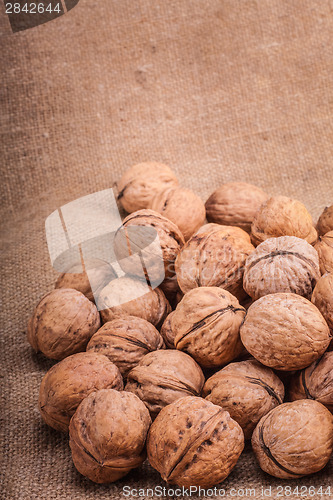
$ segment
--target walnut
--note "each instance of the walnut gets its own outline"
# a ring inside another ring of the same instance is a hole
[[[248,360],[230,364],[216,373],[206,381],[203,389],[202,396],[213,403],[220,406],[225,410],[229,412],[230,416],[242,427],[245,439],[250,439],[253,431],[262,416],[266,415],[270,410],[283,402],[284,394],[284,387],[280,379],[274,373],[271,369],[264,366],[255,360]]]
[[[115,280],[111,281],[101,292],[98,299],[98,305],[100,310],[101,317],[104,323],[111,321],[117,317],[130,315],[142,318],[148,321],[158,328],[162,323],[171,310],[170,306],[162,291],[158,288],[152,289],[144,282],[129,276],[123,276]]]
[[[332,334],[333,334],[333,271],[332,273],[328,273],[322,276],[318,282],[313,292],[311,301],[319,310],[325,319],[329,327]]]
[[[95,305],[90,301],[80,292],[76,290],[60,288],[47,293],[41,300],[37,306],[28,324],[27,335],[28,341],[36,352],[41,352],[50,359],[60,360],[69,355],[85,350],[87,344],[92,335],[97,331],[100,326],[100,317]]]
[[[171,324],[171,320],[175,313],[175,311],[172,311],[166,318],[161,328],[160,333],[163,338],[164,341],[166,346],[171,349],[175,349],[174,339],[175,337],[175,331],[172,329]]]
[[[181,397],[189,395],[199,395],[202,389],[204,382],[204,376],[200,367],[191,357],[184,353],[174,350],[160,350],[147,354],[134,369],[129,373],[125,390],[135,393],[147,406],[153,419],[163,407],[175,401]]]
[[[317,239],[317,233],[310,214],[302,203],[296,200],[283,196],[276,196],[268,199],[259,209],[254,218],[251,228],[252,240],[256,246],[268,238],[283,236],[294,236],[305,239],[312,245]]]
[[[313,289],[320,277],[319,262],[318,255],[315,249],[306,241],[300,238],[289,236],[283,236],[276,238],[269,238],[259,245],[251,255],[247,258],[244,271],[243,284],[244,290],[255,300],[267,294],[279,292],[289,292],[296,293],[310,299],[312,294]]]
[[[165,347],[162,337],[153,325],[144,319],[132,316],[126,316],[117,318],[104,324],[93,336],[90,340],[87,347],[87,351],[97,352],[106,355],[113,363],[117,365],[123,377],[126,377],[129,371],[136,366],[143,357],[148,353]]]
[[[322,274],[329,272],[333,272],[333,231],[330,231],[323,236],[319,236],[318,242],[315,245],[315,249],[317,250],[319,257],[320,270]]]
[[[295,374],[292,378],[289,390],[289,395],[291,400],[308,399],[313,399],[321,403],[329,409],[333,414],[333,352],[326,352],[323,356],[313,363],[307,368]]]
[[[106,388],[121,390],[123,389],[123,381],[119,369],[105,356],[101,354],[90,352],[84,352],[72,355],[68,357],[56,364],[47,372],[42,381],[39,393],[39,407],[42,417],[47,424],[57,430],[67,432],[70,420],[76,409],[83,399],[93,391]]]
[[[328,232],[333,231],[333,205],[330,206],[325,208],[321,215],[320,216],[317,223],[317,228],[319,235],[323,235],[327,233]]]
[[[189,396],[184,397],[164,408],[153,423],[149,431],[147,441],[147,452],[150,463],[161,475],[162,479],[172,484],[187,487],[193,486],[210,487],[219,483],[227,477],[236,464],[244,446],[244,440],[243,433],[240,427],[230,416],[228,412],[210,402],[198,397]]]
[[[241,339],[248,352],[264,365],[285,371],[302,369],[308,366],[322,355],[327,348],[330,342],[329,327],[318,309],[308,300],[296,294],[290,293],[276,293],[259,298],[250,306],[240,330]]]
[[[92,393],[82,401],[71,420],[69,430],[71,451],[74,464],[80,473],[96,483],[108,483],[113,482],[123,477],[131,470],[141,465],[146,458],[145,441],[151,421],[147,408],[134,394],[108,389],[103,389]]]
[[[322,405],[316,401],[310,400],[302,400],[280,405],[272,410],[260,420],[252,436],[252,447],[261,468],[266,472],[278,478],[290,478],[294,479],[317,472],[323,468],[327,463],[333,450],[333,418],[331,413]]]
[[[208,221],[225,225],[237,226],[250,233],[253,220],[256,213],[262,204],[267,200],[268,196],[263,190],[256,186],[243,182],[230,182],[223,185],[214,192],[208,199],[205,204]]]
[[[245,316],[245,310],[234,296],[225,290],[215,287],[201,287],[189,291],[180,302],[170,320],[170,327],[174,336],[174,343],[176,348],[189,354],[203,367],[207,368],[220,367],[234,359],[241,353],[242,349],[239,332],[240,326]]]
[[[188,241],[180,252],[176,260],[175,266],[177,278],[180,287],[184,294],[194,288],[205,286],[215,286],[220,287],[228,291],[240,299],[244,298],[245,294],[242,285],[244,266],[246,259],[254,249],[246,232],[239,228],[235,228],[231,226],[223,226],[216,224],[208,224],[204,226]]]
[[[118,199],[126,211],[130,213],[139,210],[147,208],[156,193],[168,187],[173,187],[178,185],[178,180],[175,175],[169,167],[163,164],[155,162],[145,162],[133,166],[124,173],[117,186],[119,194]]]
[[[149,208],[161,214],[165,217],[169,219],[177,225],[182,233],[186,241],[204,224],[206,216],[206,212],[204,204],[200,198],[192,191],[188,189],[177,187],[169,187],[157,193],[156,194],[150,204]]]

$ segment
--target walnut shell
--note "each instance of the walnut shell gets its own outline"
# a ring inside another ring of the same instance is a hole
[[[328,232],[333,231],[333,205],[330,206],[325,208],[321,215],[320,216],[317,223],[317,228],[319,235],[323,235],[327,233]]]
[[[332,334],[333,334],[333,271],[332,273],[328,273],[322,276],[318,282],[313,292],[311,301],[319,310],[325,319],[329,327]]]
[[[283,236],[294,236],[305,239],[312,245],[317,239],[317,232],[313,225],[312,217],[303,204],[299,201],[283,196],[276,196],[268,199],[259,209],[254,218],[251,228],[252,241],[256,246],[268,238]]]
[[[151,421],[147,408],[134,394],[108,389],[103,389],[92,393],[82,401],[71,420],[69,430],[71,451],[74,464],[80,473],[97,483],[106,483],[113,482],[123,477],[131,470],[141,465],[146,458],[145,441]]]
[[[322,355],[327,348],[330,342],[329,328],[325,320],[317,308],[308,300],[296,294],[290,293],[276,293],[259,298],[249,307],[243,324],[240,329],[241,340],[248,352],[264,365],[285,371],[302,369],[308,366]]]
[[[117,186],[119,194],[118,199],[121,203],[124,209],[129,213],[149,207],[152,199],[156,193],[168,187],[173,187],[178,185],[178,179],[169,167],[163,164],[156,162],[144,162],[133,166],[123,174]]]
[[[174,187],[169,187],[159,192],[153,198],[149,207],[175,223],[182,233],[186,242],[204,223],[206,216],[206,212],[204,204],[200,198],[192,191],[186,188]]]
[[[170,328],[174,334],[174,344],[176,348],[189,354],[203,367],[207,368],[220,367],[234,359],[242,352],[242,345],[240,339],[239,330],[246,312],[235,297],[225,290],[215,287],[201,287],[189,291],[180,302],[170,319]]]
[[[302,400],[280,405],[272,410],[260,420],[252,436],[252,447],[261,468],[266,472],[278,478],[297,478],[317,472],[323,468],[327,463],[333,450],[333,418],[331,413],[322,405],[316,401],[310,400]]]
[[[153,419],[163,407],[175,401],[181,397],[189,395],[199,396],[204,383],[204,376],[200,367],[191,357],[184,353],[174,350],[160,350],[147,354],[134,369],[129,373],[125,390],[135,393],[146,405]]]
[[[59,288],[47,293],[39,302],[28,324],[27,335],[28,341],[36,352],[41,352],[50,359],[60,360],[72,354],[85,350],[87,344],[93,334],[97,331],[100,326],[100,317],[95,305],[90,301],[79,291],[72,289]]]
[[[204,226],[188,241],[180,252],[175,263],[177,278],[181,290],[185,293],[194,288],[205,286],[215,286],[220,287],[228,291],[240,299],[246,295],[243,289],[242,285],[244,266],[246,259],[254,249],[250,242],[247,233],[239,228],[235,228],[231,226],[223,226],[216,224],[208,224]]]
[[[216,373],[206,381],[201,395],[213,403],[220,406],[225,410],[229,412],[230,416],[242,427],[245,439],[250,439],[253,431],[262,416],[267,414],[272,409],[283,402],[284,394],[284,387],[282,382],[273,371],[255,360],[248,360],[239,362],[232,363]]]
[[[190,396],[184,397],[164,408],[152,424],[147,437],[147,452],[150,463],[161,475],[163,480],[169,483],[187,487],[193,486],[210,487],[224,480],[235,466],[244,447],[244,440],[243,433],[239,425],[232,419],[227,411],[201,398]]]
[[[328,408],[333,414],[333,352],[325,352],[323,356],[313,363],[307,368],[297,373],[292,377],[289,390],[289,395],[291,400],[308,399],[313,399],[319,402]]]
[[[42,417],[47,424],[57,430],[67,432],[70,420],[76,409],[83,399],[89,395],[93,391],[107,388],[121,390],[123,389],[123,381],[119,369],[105,356],[101,354],[90,352],[84,352],[75,354],[66,358],[53,366],[46,374],[43,378],[40,388],[39,395],[39,408]]]
[[[128,316],[117,318],[104,324],[93,336],[90,340],[87,347],[87,351],[97,352],[106,355],[119,369],[124,378],[126,377],[129,371],[136,366],[143,357],[148,353],[165,347],[162,337],[153,325],[144,319],[132,316]]]
[[[243,286],[245,291],[255,300],[265,295],[280,292],[290,292],[298,294],[310,299],[312,294],[313,289],[320,277],[319,262],[318,255],[315,249],[306,241],[300,238],[289,236],[284,236],[276,238],[269,238],[259,245],[246,261],[243,279]]]
[[[223,185],[214,192],[208,199],[205,204],[208,221],[225,225],[237,226],[250,233],[253,220],[256,213],[262,204],[268,199],[268,195],[261,189],[254,185],[243,182],[230,182]]]
[[[161,328],[160,333],[164,341],[166,346],[171,349],[175,349],[174,339],[175,337],[175,331],[172,329],[171,324],[171,320],[173,316],[175,313],[175,311],[172,311],[166,318]]]
[[[144,282],[128,276],[123,276],[110,282],[101,292],[98,299],[98,304],[102,320],[105,323],[118,317],[131,315],[142,318],[152,323],[155,327],[159,327],[171,310],[170,306],[162,291],[158,288],[152,289]]]
[[[333,231],[330,231],[323,236],[319,236],[318,242],[315,244],[315,248],[317,251],[319,256],[319,260],[320,270],[322,274],[329,272],[333,272]]]

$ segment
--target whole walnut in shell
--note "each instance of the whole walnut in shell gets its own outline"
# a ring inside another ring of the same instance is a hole
[[[256,246],[268,238],[283,236],[294,236],[305,239],[312,245],[317,239],[317,233],[314,227],[311,215],[300,201],[283,196],[278,196],[270,198],[262,204],[255,216],[251,227],[252,241]]]
[[[189,291],[183,298],[170,318],[170,328],[174,336],[174,344],[176,348],[189,354],[203,367],[211,368],[220,367],[234,359],[242,352],[242,346],[239,331],[246,312],[235,297],[225,290],[215,287],[201,287]]]
[[[185,293],[194,288],[205,286],[213,287],[220,287],[228,291],[241,300],[245,295],[242,285],[244,266],[246,259],[254,250],[247,233],[241,229],[230,226],[223,226],[216,224],[208,224],[204,226],[188,241],[180,252],[176,260],[175,266],[178,282],[181,290]]]
[[[253,431],[262,416],[266,415],[269,411],[283,402],[284,394],[284,387],[278,376],[269,368],[261,364],[255,360],[240,361],[242,362],[231,363],[216,373],[206,381],[201,395],[213,403],[220,406],[225,410],[229,412],[230,416],[242,427],[245,439],[250,439]]]
[[[320,270],[322,274],[329,272],[333,272],[333,231],[330,231],[323,236],[319,236],[318,242],[315,244],[315,248],[318,253],[319,257]]]
[[[184,353],[174,350],[160,350],[147,354],[134,369],[129,373],[125,390],[132,392],[138,396],[146,405],[153,419],[163,407],[171,403],[184,396],[191,395],[199,396],[204,383],[204,376],[200,367],[191,357]]]
[[[90,352],[84,352],[75,354],[66,358],[55,365],[49,370],[43,378],[40,388],[39,395],[39,407],[42,417],[47,424],[57,430],[67,432],[70,420],[76,409],[83,399],[94,391],[107,388],[121,390],[123,389],[123,381],[119,369],[105,356],[101,354]]]
[[[333,335],[333,271],[332,273],[328,273],[322,276],[318,282],[313,292],[311,301],[319,310],[325,319]]]
[[[27,335],[28,341],[36,352],[41,352],[50,359],[60,360],[72,354],[85,350],[87,344],[92,335],[97,331],[100,326],[100,317],[96,306],[79,291],[72,289],[59,288],[47,293],[39,302],[28,324]]]
[[[142,209],[148,208],[152,199],[156,193],[168,187],[173,187],[178,185],[178,179],[168,166],[157,162],[143,162],[132,167],[124,173],[117,185],[119,194],[118,199],[126,211],[130,213]]]
[[[192,191],[186,188],[174,187],[169,187],[157,193],[156,194],[150,204],[149,208],[159,213],[176,224],[182,233],[186,241],[204,224],[206,216],[206,212],[204,204],[200,198]]]
[[[240,330],[241,339],[248,352],[264,365],[285,371],[302,369],[308,366],[322,355],[330,343],[329,327],[318,309],[308,300],[296,294],[290,293],[276,293],[259,298],[250,306]]]
[[[259,245],[246,261],[243,279],[243,286],[245,291],[255,300],[265,295],[280,292],[289,292],[296,293],[310,299],[312,294],[313,289],[320,277],[319,262],[318,255],[315,249],[306,241],[300,238],[289,236],[284,236],[276,238],[269,238]]]
[[[280,405],[272,410],[260,420],[252,436],[252,447],[261,468],[266,472],[278,478],[297,478],[317,472],[323,468],[327,463],[333,450],[333,416],[325,407],[316,401],[310,400],[301,400]]]
[[[323,356],[313,363],[307,368],[295,374],[292,378],[289,389],[289,395],[291,400],[308,399],[313,399],[319,402],[328,408],[333,414],[333,352],[325,352]]]
[[[147,408],[134,394],[107,389],[103,389],[92,393],[82,401],[71,420],[69,430],[71,451],[74,464],[80,473],[97,483],[106,483],[113,482],[123,477],[131,470],[141,465],[146,458],[145,441],[151,421]]]
[[[113,363],[117,365],[122,375],[126,377],[129,371],[136,366],[143,357],[150,352],[160,349],[164,347],[163,339],[159,333],[153,325],[144,319],[132,316],[126,316],[117,318],[104,324],[93,336],[90,340],[87,347],[87,352],[97,352],[106,355]]]
[[[147,452],[150,463],[161,475],[163,480],[169,483],[187,487],[193,486],[210,487],[219,483],[227,477],[236,464],[244,446],[244,440],[243,433],[240,427],[230,416],[228,412],[206,400],[197,397],[189,396],[180,399],[164,408],[153,423],[149,431],[147,441]]]
[[[209,197],[205,204],[207,216],[207,221],[224,225],[238,226],[249,233],[251,230],[251,225],[255,215],[262,204],[267,200],[268,196],[262,189],[254,185],[243,182],[231,182],[222,185]]]
[[[123,276],[110,282],[101,292],[98,299],[98,305],[103,322],[105,323],[118,317],[130,315],[145,319],[151,323],[156,327],[159,327],[171,310],[170,306],[162,291],[158,288],[153,289],[146,283],[128,276]]]
[[[166,318],[161,328],[160,333],[163,338],[164,341],[166,346],[171,349],[175,349],[174,339],[175,337],[175,333],[171,325],[171,320],[175,313],[175,311],[172,311]]]
[[[324,235],[328,232],[333,231],[333,205],[330,206],[325,208],[321,215],[320,216],[317,223],[317,228],[319,235]]]

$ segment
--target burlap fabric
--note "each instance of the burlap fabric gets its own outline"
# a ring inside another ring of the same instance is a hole
[[[1,432],[4,449],[0,497],[7,500],[123,498],[123,485],[145,488],[164,484],[147,463],[116,484],[100,487],[83,478],[73,467],[66,437],[46,427],[42,422],[37,409],[38,388],[43,375],[53,363],[33,353],[26,340],[27,320],[38,298],[52,288],[56,275],[50,265],[44,232],[44,221],[53,210],[78,197],[112,186],[124,170],[138,161],[155,160],[167,163],[176,171],[183,185],[194,189],[204,200],[222,181],[245,180],[257,184],[273,194],[282,193],[303,200],[316,219],[323,207],[333,202],[332,169],[333,147],[333,47],[333,0],[98,0],[81,0],[77,7],[57,20],[27,31],[12,34],[0,1],[1,81],[1,218],[2,226],[1,289],[1,377],[2,389]],[[234,471],[222,485],[227,499],[237,496],[231,488],[254,488],[256,498],[263,498],[261,490],[272,486],[271,498],[275,498],[280,484],[299,488],[299,494],[311,485],[327,487],[332,481],[333,461],[321,472],[311,477],[290,481],[276,480],[260,471],[250,451],[246,449]],[[314,493],[313,498],[327,498]]]

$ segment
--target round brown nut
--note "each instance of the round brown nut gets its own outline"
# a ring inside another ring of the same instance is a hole
[[[175,333],[172,329],[171,324],[171,319],[175,313],[175,311],[172,311],[166,318],[161,328],[160,333],[168,349],[175,349],[174,339],[175,335]]]
[[[104,324],[93,336],[90,340],[87,347],[87,351],[97,352],[106,356],[118,367],[123,377],[126,377],[129,371],[136,366],[143,357],[148,353],[165,347],[162,337],[153,325],[144,319],[132,316],[128,316],[117,318]]]
[[[27,336],[28,341],[36,352],[41,352],[50,359],[60,360],[72,354],[85,350],[87,344],[92,335],[97,331],[100,326],[100,317],[96,306],[77,290],[60,288],[62,289],[56,289],[48,293],[41,299],[28,323]]]
[[[208,221],[225,225],[237,226],[248,232],[251,232],[251,225],[255,215],[262,204],[267,200],[268,196],[262,189],[254,185],[243,182],[230,182],[223,185],[214,192],[208,199],[205,204]]]
[[[285,403],[273,409],[266,415],[262,417],[253,433],[252,440],[252,447],[261,468],[267,473],[279,478],[297,478],[317,472],[323,468],[327,463],[333,450],[333,418],[331,413],[322,405],[316,401],[310,400],[301,400],[289,403]]]
[[[317,228],[319,235],[323,235],[327,233],[328,232],[333,231],[333,205],[330,206],[325,208],[321,215],[320,216],[317,223]]]
[[[158,288],[153,289],[144,282],[129,276],[123,276],[110,282],[101,292],[98,299],[98,305],[103,323],[105,323],[118,317],[131,315],[142,318],[152,323],[155,327],[159,327],[171,310],[170,306],[162,291]]]
[[[132,167],[124,173],[118,184],[118,199],[121,203],[123,207],[127,212],[131,213],[135,211],[147,208],[156,193],[168,187],[173,187],[178,185],[178,179],[169,167],[163,164],[156,162],[143,162]]]
[[[162,479],[170,483],[186,487],[193,486],[210,487],[224,480],[235,466],[244,447],[244,440],[243,433],[239,425],[232,419],[227,411],[201,398],[191,396],[184,397],[164,408],[153,423],[149,431],[147,441],[147,452],[150,463],[161,475]]]
[[[204,382],[204,376],[200,367],[191,357],[184,353],[174,350],[160,350],[147,354],[134,369],[129,373],[125,390],[135,394],[145,403],[153,419],[158,414],[163,407],[171,403],[184,396],[191,395],[199,395],[202,389]]]
[[[322,276],[318,282],[313,292],[311,301],[319,310],[325,319],[333,335],[333,271],[332,273],[328,273]]]
[[[67,432],[70,420],[76,409],[83,399],[88,396],[91,392],[101,389],[107,388],[121,390],[123,389],[123,381],[119,369],[105,356],[101,354],[90,352],[84,352],[72,355],[61,361],[52,367],[43,378],[40,388],[39,395],[39,408],[42,417],[47,424],[57,430]]]
[[[228,291],[241,300],[245,295],[242,285],[244,266],[246,259],[254,249],[249,240],[249,236],[242,229],[229,226],[221,226],[217,224],[209,224],[204,226],[188,241],[180,252],[176,260],[175,266],[178,282],[181,290],[185,293],[194,288],[205,286],[222,288]]]
[[[206,216],[206,212],[204,204],[200,198],[192,191],[188,189],[177,187],[169,187],[157,193],[152,200],[149,208],[159,213],[176,224],[182,233],[186,241],[204,224]]]
[[[317,250],[319,257],[320,270],[322,274],[329,272],[333,272],[333,231],[330,231],[323,236],[319,236],[318,241],[315,245],[315,249]]]
[[[308,399],[316,400],[325,406],[333,413],[333,352],[326,352],[322,357],[313,363],[307,368],[295,374],[292,378],[289,390],[289,395],[291,400]]]
[[[220,367],[234,359],[242,352],[242,345],[240,339],[239,331],[246,312],[235,297],[225,290],[215,287],[201,287],[189,291],[180,302],[170,320],[170,328],[174,336],[174,344],[176,348],[189,354],[203,367],[207,368]]]
[[[304,296],[310,300],[313,289],[320,277],[319,262],[318,255],[315,249],[306,241],[300,238],[289,236],[283,236],[276,238],[269,238],[259,245],[251,255],[247,258],[244,271],[243,284],[244,290],[255,300],[265,295],[280,292],[291,292]]]
[[[276,196],[268,199],[259,209],[254,218],[251,228],[252,240],[256,246],[268,238],[283,236],[294,236],[305,239],[312,245],[317,239],[317,233],[314,227],[311,215],[303,204],[297,200],[291,199],[284,196]]]
[[[264,365],[285,371],[302,369],[308,366],[322,355],[330,343],[330,334],[328,325],[318,309],[308,300],[296,294],[290,293],[276,293],[259,298],[250,306],[240,330],[241,339],[248,352]]]
[[[230,416],[240,425],[243,430],[245,439],[250,439],[253,431],[262,416],[266,415],[269,411],[283,402],[284,394],[284,388],[283,384],[277,375],[270,369],[255,360],[248,360],[239,362],[232,363],[216,373],[206,381],[203,389],[202,396],[213,403],[220,406],[225,410],[229,412]]]
[[[141,465],[146,458],[145,441],[151,421],[147,408],[134,394],[107,389],[103,389],[92,393],[82,401],[71,420],[69,430],[72,458],[75,466],[80,473],[96,483],[108,483],[113,482],[123,477],[131,470]]]

